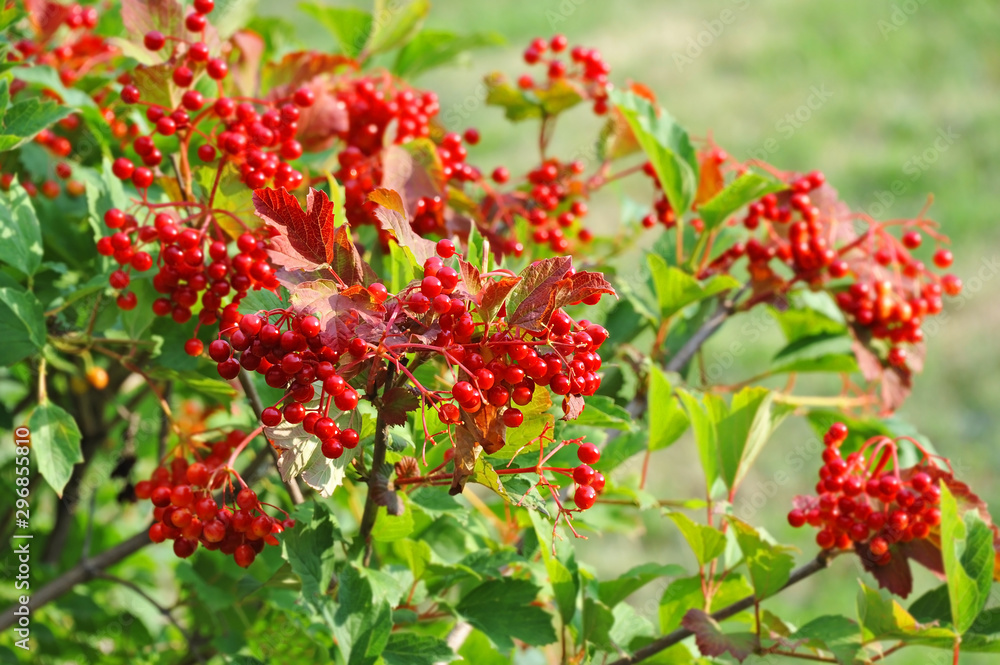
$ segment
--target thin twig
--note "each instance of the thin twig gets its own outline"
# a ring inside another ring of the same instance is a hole
[[[678,628],[670,633],[639,649],[631,656],[614,661],[609,665],[634,665],[659,653],[693,635],[693,632],[685,628]],[[831,560],[836,554],[824,549],[815,559],[793,571],[788,580],[781,590],[786,589],[828,567]],[[712,614],[712,618],[717,621],[722,621],[752,607],[758,601],[755,596],[751,595]]]
[[[368,489],[362,518],[359,529],[359,542],[364,543],[365,549],[365,564],[367,565],[371,557],[372,552],[371,533],[375,523],[379,506],[376,502],[373,490],[375,478],[385,463],[388,438],[388,424],[385,420],[383,413],[385,404],[379,404],[373,447],[371,469],[368,475]],[[394,364],[387,364],[384,395],[388,392],[393,381]]]
[[[255,387],[250,376],[246,371],[241,369],[239,376],[240,383],[251,404],[252,409],[259,422],[263,408],[263,404],[258,392]],[[287,481],[283,481],[291,500],[294,505],[299,505],[305,501],[302,491],[294,477],[290,477]],[[269,443],[267,447],[270,451],[276,463],[280,457],[277,452]]]
[[[730,298],[721,298],[715,311],[704,323],[699,330],[690,338],[686,342],[670,360],[667,364],[665,369],[669,372],[678,372],[682,370],[701,347],[721,326],[734,312],[736,308],[736,303],[748,287],[744,287]]]
[[[203,663],[205,662],[198,651],[194,647],[194,639],[188,631],[184,629],[172,614],[170,610],[162,605],[148,594],[141,587],[130,581],[102,571],[95,572],[96,577],[120,584],[130,589],[139,595],[159,611],[184,637],[191,648],[191,652],[195,654],[199,662]]]

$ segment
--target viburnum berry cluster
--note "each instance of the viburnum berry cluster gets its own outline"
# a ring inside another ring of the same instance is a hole
[[[136,136],[131,147],[143,165],[137,167],[129,157],[119,157],[113,164],[113,173],[122,180],[130,180],[139,191],[150,188],[156,175],[153,170],[163,165],[164,155],[155,138],[176,140],[175,150],[184,161],[193,160],[192,149],[202,163],[219,162],[213,190],[217,187],[224,167],[229,164],[250,189],[270,185],[295,189],[303,183],[304,175],[289,164],[303,155],[302,145],[296,140],[301,112],[314,104],[316,95],[308,88],[303,87],[269,99],[233,98],[223,94],[223,82],[229,75],[229,63],[222,51],[216,52],[204,41],[211,28],[207,16],[214,8],[214,2],[204,0],[194,4],[194,11],[185,18],[185,29],[198,37],[167,36],[153,29],[144,36],[143,44],[151,53],[167,50],[164,55],[173,84],[183,92],[176,106],[164,106],[161,102],[143,100],[142,89],[134,82],[128,83],[121,89],[121,98],[126,104],[144,106],[146,119],[153,127],[152,134]],[[219,93],[217,97],[207,97],[194,86],[203,75],[214,81]]]
[[[181,558],[189,558],[200,546],[232,556],[238,565],[247,568],[266,545],[279,545],[277,534],[295,525],[285,512],[283,519],[273,518],[266,513],[255,492],[244,485],[236,492],[229,474],[237,474],[230,466],[236,456],[260,431],[256,431],[248,436],[243,431],[233,430],[222,440],[211,445],[204,457],[199,446],[190,446],[195,461],[189,461],[183,454],[186,447],[180,446],[168,466],[158,466],[148,479],[135,484],[136,498],[152,502],[154,522],[149,529],[149,537],[156,544],[172,539],[174,553]],[[224,500],[221,508],[212,493],[219,490],[231,501],[231,506]]]
[[[133,272],[143,273],[156,268],[151,285],[163,296],[153,301],[152,308],[156,316],[169,316],[178,324],[186,323],[193,315],[193,308],[200,303],[198,325],[211,325],[221,321],[223,325],[232,325],[237,319],[239,302],[252,289],[274,289],[278,286],[269,258],[266,241],[250,233],[242,233],[234,243],[236,253],[230,256],[230,242],[218,224],[200,228],[195,223],[205,216],[200,212],[180,220],[168,212],[155,212],[155,207],[148,211],[146,223],[140,226],[135,215],[113,207],[104,214],[104,224],[115,233],[97,241],[97,253],[113,258],[120,267],[109,275],[109,285],[118,291],[117,304],[122,310],[131,310],[138,304],[135,294],[129,290]],[[192,337],[185,346],[188,355],[197,356],[203,352],[202,342]]]
[[[883,436],[872,438],[861,448],[843,457],[840,448],[849,433],[845,424],[837,422],[832,425],[824,436],[823,465],[820,470],[815,496],[796,498],[796,506],[788,515],[788,523],[795,528],[807,525],[819,528],[816,538],[817,545],[825,549],[846,549],[852,547],[876,565],[885,566],[892,560],[892,545],[928,538],[941,521],[941,489],[937,483],[943,472],[935,464],[936,457],[929,454],[914,440],[906,439],[924,455],[915,467],[900,470],[897,455],[899,442]]]
[[[218,372],[224,379],[235,379],[241,368],[263,375],[268,386],[286,391],[279,404],[265,407],[260,415],[263,426],[276,427],[284,421],[294,425],[301,423],[306,433],[316,436],[322,443],[322,454],[330,459],[340,458],[345,448],[352,449],[360,442],[357,431],[350,428],[340,429],[330,414],[331,406],[341,413],[350,413],[358,406],[359,394],[336,370],[342,350],[325,345],[320,337],[321,327],[318,319],[308,315],[297,315],[288,309],[241,316],[237,329],[230,331],[228,340],[218,339],[209,345],[209,355],[218,365]],[[354,360],[358,344],[347,350]],[[314,384],[322,386],[317,398]],[[315,408],[307,408],[306,404],[316,401]],[[234,352],[240,352],[239,361],[233,356]]]
[[[788,189],[766,194],[749,204],[741,219],[732,219],[752,234],[746,241],[733,244],[701,268],[700,277],[729,272],[739,259],[746,258],[753,295],[749,305],[774,299],[799,283],[831,292],[842,312],[866,343],[872,339],[883,342],[879,354],[889,365],[909,372],[907,347],[921,343],[924,338],[922,327],[924,318],[942,313],[944,295],[956,296],[961,292],[962,280],[951,274],[939,275],[914,254],[927,234],[938,244],[931,261],[939,270],[951,267],[952,253],[942,246],[948,239],[936,232],[935,223],[921,216],[910,220],[877,221],[863,214],[852,214],[838,198],[820,171],[804,175],[777,173]],[[706,157],[716,168],[732,160],[714,148]],[[899,226],[904,230],[899,238],[890,231]],[[735,170],[745,172],[745,165],[730,164]]]

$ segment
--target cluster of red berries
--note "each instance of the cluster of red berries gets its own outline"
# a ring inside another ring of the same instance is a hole
[[[527,74],[518,78],[518,87],[527,90],[544,88],[556,81],[563,80],[572,82],[582,97],[593,100],[593,112],[598,115],[604,115],[608,109],[607,85],[610,66],[603,59],[599,51],[578,46],[570,49],[568,62],[558,56],[569,48],[568,40],[564,35],[558,34],[547,40],[538,37],[532,41],[523,54],[524,61],[530,65],[542,65],[546,66],[547,83],[540,83]],[[545,57],[551,51],[552,57]]]
[[[368,201],[367,196],[382,183],[383,171],[383,154],[385,143],[402,144],[414,139],[432,137],[432,122],[440,109],[436,94],[411,88],[388,76],[376,77],[349,77],[335,84],[332,94],[347,116],[346,127],[336,135],[345,144],[338,154],[339,170],[334,174],[344,187],[347,218],[353,225],[368,224],[379,225],[374,215],[375,205]],[[463,142],[473,145],[479,141],[478,132],[469,129],[464,136],[454,133],[447,133],[436,146],[444,179],[458,184],[465,181],[477,181],[481,176],[479,170],[465,162],[467,150]],[[440,197],[429,197],[422,208],[418,202],[413,226],[421,235],[443,234],[443,205],[433,205],[433,199]],[[392,137],[386,137],[386,133],[393,125],[396,131]]]
[[[14,50],[7,54],[7,61],[20,61],[50,66],[58,72],[63,86],[72,86],[85,75],[90,74],[95,66],[109,57],[116,49],[104,38],[92,32],[98,22],[98,13],[95,7],[85,7],[79,4],[63,5],[53,2],[45,2],[40,21],[31,21],[36,31],[35,39],[24,38],[14,42]],[[63,26],[70,32],[57,46],[51,46],[48,41]],[[15,80],[11,92],[17,91],[23,84]]]
[[[548,160],[528,173],[527,179],[531,186],[520,214],[524,216],[532,227],[532,240],[538,244],[548,244],[552,251],[559,254],[566,253],[570,248],[570,241],[565,232],[577,229],[576,235],[580,241],[586,243],[593,239],[592,231],[579,227],[579,222],[587,213],[587,206],[583,196],[587,188],[580,178],[585,168],[583,161],[575,161],[565,164],[554,158]]]
[[[170,62],[175,64],[171,75],[173,84],[184,91],[176,108],[169,108],[142,100],[140,88],[129,82],[122,88],[121,97],[126,104],[146,105],[146,117],[155,130],[149,135],[136,136],[131,145],[143,166],[136,166],[131,159],[120,157],[113,165],[113,173],[122,180],[130,180],[139,189],[147,189],[154,181],[154,169],[163,162],[164,156],[155,139],[177,137],[181,151],[187,152],[194,137],[205,138],[195,151],[202,162],[212,163],[222,156],[217,168],[230,164],[238,170],[241,178],[251,189],[270,185],[295,189],[303,183],[305,177],[290,164],[303,154],[303,147],[296,138],[301,110],[313,105],[316,96],[309,88],[299,88],[287,97],[269,100],[236,100],[222,95],[211,100],[193,86],[202,73],[220,84],[229,74],[229,62],[222,56],[213,57],[207,43],[150,31],[144,37],[144,47],[153,52],[162,51],[169,41],[173,44]],[[185,21],[186,30],[204,37],[208,15],[214,8],[214,0],[197,0]],[[215,123],[210,129],[204,126],[205,122]]]
[[[182,559],[191,556],[200,544],[209,550],[218,550],[233,557],[238,565],[247,568],[266,545],[279,545],[277,534],[295,525],[292,519],[278,520],[266,514],[254,490],[244,486],[235,496],[235,511],[224,505],[220,508],[211,492],[224,487],[229,481],[228,457],[246,436],[243,432],[233,431],[225,439],[214,444],[209,455],[191,463],[183,457],[175,457],[168,468],[163,466],[154,470],[149,479],[136,483],[135,491],[137,499],[148,500],[154,505],[154,521],[149,530],[149,537],[156,544],[172,539],[174,553]]]
[[[600,452],[594,444],[588,442],[580,445],[576,453],[581,464],[572,469],[572,477],[577,486],[574,495],[574,502],[579,510],[587,510],[593,506],[598,495],[603,491],[606,481],[604,476],[601,472],[595,471],[591,465],[596,464],[600,458]]]
[[[788,524],[797,528],[808,524],[820,529],[816,537],[817,544],[824,549],[865,546],[870,553],[872,561],[878,565],[886,565],[891,559],[890,546],[895,543],[926,538],[941,519],[940,505],[941,490],[935,483],[928,456],[916,467],[902,471],[897,468],[886,470],[889,461],[896,459],[896,443],[884,437],[875,438],[860,450],[842,458],[840,447],[848,435],[848,428],[842,423],[834,423],[824,437],[823,465],[820,470],[815,496],[797,497],[797,506],[788,515]],[[863,453],[870,445],[875,446],[871,458],[866,460]]]
[[[438,256],[428,258],[424,265],[424,277],[417,286],[399,296],[401,303],[414,314],[435,313],[440,330],[432,346],[442,350],[450,364],[458,365],[459,377],[447,397],[435,402],[442,422],[449,424],[461,422],[460,410],[473,414],[485,403],[504,410],[501,416],[507,427],[519,427],[523,421],[523,413],[516,407],[530,404],[537,386],[545,386],[556,395],[564,397],[563,408],[568,411],[569,397],[595,394],[602,381],[598,373],[602,363],[598,350],[609,335],[603,327],[585,320],[576,323],[561,308],[552,313],[544,332],[529,333],[507,325],[502,316],[492,323],[490,334],[483,334],[468,308],[476,304],[454,294],[460,277],[455,269],[444,264],[444,259],[453,255],[456,248],[449,239],[438,242]],[[601,298],[599,294],[586,298],[585,304],[595,304]]]
[[[165,212],[153,215],[152,223],[140,226],[135,216],[116,209],[111,209],[104,214],[105,225],[116,232],[97,241],[97,250],[102,255],[112,257],[121,267],[110,274],[109,283],[115,289],[123,292],[117,298],[118,307],[125,310],[132,310],[138,302],[134,292],[125,291],[131,283],[131,271],[146,272],[156,265],[157,271],[152,280],[154,290],[163,295],[152,303],[153,312],[159,316],[171,316],[176,323],[186,323],[192,317],[192,309],[200,300],[202,306],[198,314],[199,324],[210,325],[219,321],[234,322],[238,316],[237,308],[241,299],[252,289],[273,289],[278,287],[273,268],[268,260],[266,241],[245,232],[235,242],[236,252],[232,257],[224,236],[220,230],[185,228],[182,221]],[[193,356],[202,352],[201,342],[192,338],[185,349]],[[142,247],[158,246],[158,262]],[[229,303],[223,307],[223,300],[229,298]]]
[[[748,271],[758,293],[768,293],[786,288],[799,280],[816,288],[832,288],[837,304],[851,322],[868,330],[872,337],[886,341],[889,346],[886,357],[891,365],[906,368],[908,351],[901,345],[918,343],[923,340],[923,318],[941,313],[943,294],[955,296],[962,290],[961,280],[952,274],[937,275],[910,253],[922,245],[923,235],[913,227],[898,238],[889,232],[886,225],[872,220],[860,235],[853,230],[854,219],[845,217],[822,173],[813,172],[806,175],[787,178],[788,190],[767,194],[749,205],[740,223],[751,232],[761,229],[762,233],[743,243],[736,243],[723,252],[701,271],[700,277],[728,271],[736,261],[745,256],[748,262]],[[932,257],[935,266],[943,270],[952,264],[952,254],[947,249],[939,248]],[[911,224],[923,227],[931,234],[929,223],[917,220]]]
[[[274,427],[284,421],[294,425],[301,423],[307,433],[316,435],[321,442],[323,454],[330,459],[340,458],[345,448],[355,448],[360,440],[354,429],[341,429],[329,414],[332,406],[342,413],[352,411],[357,407],[360,396],[335,369],[343,356],[348,364],[368,352],[363,340],[356,338],[344,349],[327,346],[321,338],[320,322],[315,316],[297,315],[287,309],[242,316],[235,329],[222,329],[230,338],[214,340],[209,346],[208,354],[218,365],[218,374],[228,380],[234,379],[242,368],[263,375],[268,386],[286,391],[281,401],[262,410],[261,421],[265,426]],[[321,390],[317,399],[315,382],[321,382]],[[317,401],[315,408],[307,408],[307,403]],[[239,360],[234,357],[234,352],[240,353]]]

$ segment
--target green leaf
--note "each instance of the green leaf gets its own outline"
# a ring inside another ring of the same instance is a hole
[[[697,191],[699,172],[696,153],[686,131],[664,110],[658,108],[646,99],[631,92],[611,90],[611,101],[625,119],[652,165],[665,194],[678,218],[687,213]]]
[[[825,615],[808,622],[792,635],[790,639],[794,641],[804,640],[806,646],[816,649],[821,649],[831,652],[840,663],[848,665],[854,662],[854,658],[861,647],[861,631],[859,625],[846,617],[833,615]]]
[[[991,530],[974,511],[967,511],[964,516],[960,514],[958,502],[945,483],[941,483],[941,548],[949,595],[953,625],[959,634],[965,633],[973,624],[988,600],[992,581],[994,555]]]
[[[699,207],[698,211],[704,223],[704,231],[709,232],[719,226],[732,214],[749,203],[769,193],[780,191],[787,188],[786,184],[774,178],[751,171],[747,171],[741,175],[708,201]]]
[[[398,76],[412,78],[423,72],[449,63],[465,52],[477,48],[503,45],[505,41],[502,36],[495,32],[458,35],[444,30],[424,29],[419,32],[397,55],[393,69]]]
[[[0,131],[0,152],[11,150],[20,146],[32,139],[42,130],[70,115],[73,109],[48,101],[40,102],[38,98],[31,98],[16,104],[8,109],[2,120],[3,127]]]
[[[487,105],[498,106],[504,109],[505,118],[513,122],[517,122],[533,118],[540,118],[542,114],[542,106],[527,95],[521,90],[513,85],[502,75],[498,73],[492,73],[485,78],[487,90],[486,99]]]
[[[510,659],[497,651],[485,634],[477,630],[473,630],[459,649],[459,653],[468,663],[478,665],[509,665]]]
[[[362,10],[348,7],[331,7],[323,5],[310,3],[299,3],[299,9],[315,19],[332,35],[337,39],[341,51],[349,57],[354,58],[360,54],[367,44],[372,33],[373,23],[372,15]]]
[[[142,279],[135,279],[130,283],[130,288],[137,296],[138,305],[131,310],[123,311],[121,317],[124,330],[130,339],[141,340],[152,325],[156,318],[155,314],[152,310],[151,304],[159,295],[153,287],[151,277]]]
[[[650,372],[649,403],[656,406],[650,410],[649,439],[649,451],[655,451],[668,447],[679,439],[688,428],[690,420],[687,414],[680,405],[677,397],[672,394],[672,387],[665,374],[658,366],[653,365]]]
[[[900,604],[886,593],[868,587],[861,583],[857,604],[859,622],[864,629],[866,641],[895,638],[909,639],[918,636],[923,639],[945,638],[945,643],[950,649],[955,633],[951,629],[921,626]]]
[[[858,371],[857,361],[853,356],[839,353],[832,353],[810,358],[802,358],[778,365],[770,370],[771,374],[788,373],[805,373],[809,372],[824,373],[852,373]]]
[[[250,291],[241,301],[238,310],[240,314],[254,314],[258,312],[272,310],[287,307],[288,301],[287,292],[284,293],[285,297],[283,302],[281,298],[272,291],[264,289]]]
[[[456,611],[475,627],[485,633],[499,649],[508,651],[514,647],[513,638],[535,646],[549,644],[557,640],[552,624],[552,616],[533,604],[540,590],[530,581],[506,577],[485,582],[466,593],[456,607]]]
[[[57,405],[45,402],[38,405],[30,415],[27,425],[31,431],[34,456],[38,464],[39,471],[60,498],[76,464],[85,461],[80,447],[82,436],[77,424],[71,415]]]
[[[576,611],[576,600],[579,590],[579,576],[576,570],[575,560],[569,560],[575,570],[571,569],[556,557],[550,556],[546,562],[546,568],[548,575],[548,580],[552,587],[555,601],[561,618],[564,624],[570,624]]]
[[[773,544],[765,540],[757,529],[734,517],[729,517],[729,523],[733,526],[736,538],[749,572],[749,576],[757,598],[764,599],[777,593],[787,582],[794,565],[794,559],[787,548]]]
[[[661,577],[672,577],[683,575],[686,571],[681,567],[674,564],[663,565],[652,563],[646,563],[632,568],[617,578],[612,580],[601,581],[598,586],[598,595],[601,601],[609,607],[614,607],[623,601],[630,595],[652,581]]]
[[[389,289],[391,293],[398,293],[415,278],[416,261],[413,256],[412,251],[407,247],[403,247],[395,242],[389,242]]]
[[[664,258],[655,254],[647,254],[647,260],[652,276],[659,304],[661,318],[668,318],[687,306],[739,286],[739,281],[728,275],[716,275],[703,284],[679,268],[668,265]]]
[[[677,393],[684,405],[693,426],[695,438],[706,479],[706,487],[710,490],[720,476],[720,464],[718,450],[718,436],[717,425],[728,413],[728,407],[720,396],[709,393],[703,396],[704,406],[692,395],[686,391],[678,388]]]
[[[599,649],[608,650],[614,648],[610,636],[615,620],[613,612],[603,603],[590,597],[586,597],[583,604],[582,625],[582,636],[585,641],[596,645]]]
[[[725,534],[713,527],[696,523],[684,514],[679,512],[671,512],[667,514],[675,523],[688,543],[701,565],[707,564],[722,554],[725,549],[726,543]]]
[[[392,633],[381,656],[387,665],[433,665],[438,662],[450,662],[454,657],[454,653],[447,643],[435,637],[402,632]]]
[[[342,537],[333,517],[325,505],[316,501],[311,501],[300,506],[293,515],[297,522],[295,528],[287,530],[281,537],[282,557],[289,562],[292,570],[301,580],[303,597],[309,604],[318,604],[325,595],[333,576],[336,552],[335,545]]]
[[[398,2],[387,0],[376,0],[373,18],[373,30],[367,49],[372,54],[382,53],[404,46],[417,32],[430,10],[430,0],[414,0],[402,5]]]
[[[202,396],[214,403],[228,405],[237,395],[236,389],[224,380],[203,375],[195,371],[189,370],[178,370],[167,367],[159,367],[150,373],[152,377],[169,379]]]
[[[773,433],[792,409],[785,405],[779,405],[777,413],[772,416],[773,393],[763,387],[748,387],[733,396],[728,415],[717,424],[720,468],[722,478],[730,490],[734,490],[741,482]]]
[[[13,183],[4,203],[0,208],[0,262],[7,263],[26,275],[33,276],[41,264],[43,256],[43,250],[41,228],[33,206],[26,192],[19,183]]]
[[[380,542],[391,542],[405,538],[413,532],[414,528],[413,511],[405,509],[401,515],[397,516],[388,514],[386,507],[380,506],[378,511],[375,523],[371,533],[373,539]],[[400,494],[400,499],[406,504],[405,495]]]
[[[46,341],[46,326],[42,306],[32,293],[13,287],[0,287],[0,338],[3,342],[0,346],[0,366],[9,366],[41,350]]]
[[[661,599],[659,608],[660,628],[662,633],[668,633],[677,628],[687,611],[694,608],[705,609],[712,612],[732,604],[752,594],[753,590],[739,574],[730,574],[725,577],[716,576],[716,590],[711,600],[710,607],[705,608],[705,600],[702,589],[702,581],[698,575],[674,580],[665,590]]]
[[[617,405],[612,398],[601,395],[593,395],[584,398],[585,408],[582,414],[574,421],[574,425],[583,425],[626,431],[633,428],[632,416],[623,408]]]
[[[343,568],[339,577],[338,602],[334,617],[333,634],[344,657],[345,665],[375,665],[388,643],[393,626],[391,608],[387,602],[375,600],[371,584],[354,565],[348,564]]]

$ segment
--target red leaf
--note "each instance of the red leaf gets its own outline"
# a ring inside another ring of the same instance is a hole
[[[571,265],[570,257],[558,257],[535,262],[521,273],[521,282],[514,287],[507,302],[508,323],[532,330],[542,330],[551,315],[558,308],[579,302],[594,294],[605,293],[617,296],[611,285],[600,273],[584,272],[568,275]]]
[[[250,30],[240,30],[233,35],[231,40],[238,55],[236,60],[231,66],[229,77],[233,82],[240,94],[245,97],[255,97],[259,88],[259,79],[260,67],[266,44],[261,36]]]
[[[130,34],[134,41],[141,42],[146,33],[155,30],[168,37],[186,35],[183,28],[184,12],[181,3],[176,0],[123,0],[121,7],[121,16],[124,27]],[[161,50],[160,54],[154,57],[166,59],[170,56],[171,48],[167,47]]]
[[[871,552],[867,543],[855,543],[855,550],[865,569],[873,575],[878,582],[879,586],[902,598],[906,598],[912,590],[913,580],[908,558],[903,548],[904,542],[890,547],[891,557],[886,565],[878,565],[877,558]]]
[[[44,0],[26,0],[25,4],[29,19],[36,33],[37,42],[45,43],[63,24],[71,12],[70,6]]]
[[[369,194],[368,199],[378,205],[375,214],[380,221],[383,229],[391,232],[400,246],[409,248],[417,261],[421,266],[430,257],[436,255],[436,244],[430,240],[420,237],[413,229],[406,215],[404,205],[400,196],[396,191],[383,188],[378,188]]]
[[[484,282],[480,271],[477,267],[461,258],[459,258],[460,274],[467,293],[474,298],[478,297],[484,286]]]
[[[420,405],[419,397],[414,388],[401,387],[393,387],[385,393],[381,399],[381,412],[387,424],[397,426],[405,425],[407,421],[407,413],[416,410]]]
[[[490,322],[500,310],[513,288],[521,281],[521,277],[505,277],[497,281],[490,281],[481,292],[481,300],[478,311],[484,322]]]
[[[305,212],[302,210],[296,198],[283,188],[279,190],[264,188],[254,191],[254,203],[256,214],[266,221],[278,227],[279,235],[271,238],[271,254],[274,261],[288,269],[315,270],[324,264],[328,264],[345,285],[368,284],[374,282],[377,278],[361,257],[350,235],[349,225],[334,226],[333,204],[324,192],[310,188]]]
[[[747,632],[731,633],[724,633],[718,623],[707,613],[698,609],[690,609],[685,615],[682,621],[682,626],[694,633],[696,644],[703,655],[713,657],[718,657],[728,653],[741,662],[755,651],[757,639],[753,634]]]
[[[268,91],[268,97],[273,100],[285,98],[301,87],[309,88],[315,95],[314,105],[300,110],[296,137],[307,151],[319,151],[331,147],[339,134],[349,129],[349,119],[346,109],[338,101],[329,80],[330,75],[346,66],[355,66],[354,61],[344,56],[304,51],[287,54],[278,63],[267,66],[263,73],[261,89]]]
[[[406,211],[413,211],[419,199],[425,197],[444,196],[446,184],[443,167],[434,144],[428,138],[417,138],[402,146],[392,145],[383,150],[383,174],[381,187],[400,192]]]

